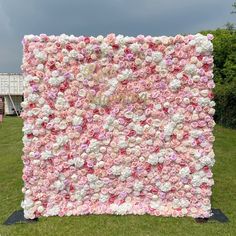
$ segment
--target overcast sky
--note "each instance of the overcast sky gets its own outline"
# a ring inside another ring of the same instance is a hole
[[[169,36],[181,33],[196,33],[202,30],[213,29],[224,26],[228,22],[236,22],[236,14],[230,14],[234,0],[92,0],[0,0],[0,72],[20,72],[20,67],[22,59],[22,48],[21,41],[24,35],[31,34],[38,34],[42,33],[58,35],[64,33],[78,35],[91,35],[95,36],[100,34],[105,35],[112,32],[131,36],[135,36],[140,34],[156,36],[167,35]]]

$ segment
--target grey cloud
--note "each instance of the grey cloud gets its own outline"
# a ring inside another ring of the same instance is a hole
[[[20,71],[20,67],[22,55],[21,39],[27,34],[38,34],[42,33],[58,35],[62,33],[78,35],[105,35],[112,32],[117,34],[132,35],[134,36],[139,34],[150,35],[174,35],[180,33],[195,33],[202,30],[221,27],[228,21],[232,22],[236,19],[235,15],[231,15],[232,6],[233,0],[200,0],[196,1],[186,0],[124,0],[69,0],[65,1],[55,0],[28,0],[14,1],[0,0],[0,27],[1,31],[0,44],[0,51],[1,55],[0,62],[0,71],[5,72],[16,72]]]

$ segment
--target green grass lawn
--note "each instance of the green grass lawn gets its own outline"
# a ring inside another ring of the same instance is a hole
[[[191,218],[168,218],[151,216],[147,215],[143,216],[119,216],[97,215],[70,217],[58,217],[40,218],[36,224],[18,224],[9,226],[1,225],[13,211],[20,209],[20,204],[23,197],[21,190],[23,183],[21,178],[23,165],[21,160],[22,148],[22,119],[14,117],[6,117],[2,125],[0,123],[0,206],[0,236],[11,235],[41,235],[45,236],[52,235],[112,235],[191,235],[209,235],[219,235],[223,236],[228,235],[236,235],[236,138],[236,130],[227,129],[217,125],[214,132],[216,139],[214,147],[216,158],[216,163],[213,170],[215,183],[213,190],[212,202],[213,208],[219,208],[229,217],[230,222],[225,224],[213,222],[212,223],[198,224]]]

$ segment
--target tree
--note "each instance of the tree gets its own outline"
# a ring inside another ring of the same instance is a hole
[[[230,31],[232,33],[235,29],[235,24],[233,23],[227,22],[225,25],[226,29]]]
[[[236,2],[234,2],[232,6],[234,10],[230,13],[233,13],[231,14],[236,13]]]

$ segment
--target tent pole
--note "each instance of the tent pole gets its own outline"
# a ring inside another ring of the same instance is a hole
[[[14,103],[10,94],[9,93],[9,97],[15,111],[17,115],[18,116],[19,116],[18,111],[17,111]]]

